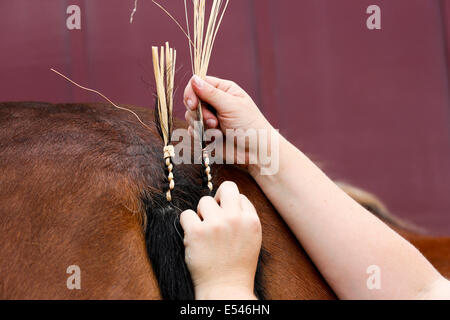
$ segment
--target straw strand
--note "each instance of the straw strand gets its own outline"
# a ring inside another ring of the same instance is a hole
[[[212,4],[211,11],[205,34],[205,20],[206,0],[193,0],[194,10],[194,61],[193,65],[194,73],[202,79],[206,78],[213,49],[216,37],[224,16],[230,0],[214,0]],[[205,140],[206,142],[203,118],[202,103],[200,100],[197,111],[200,122],[199,131],[198,133],[202,141],[203,156],[202,157],[203,165],[205,169],[205,176],[207,180],[207,185],[211,192],[213,189],[209,154],[206,148]]]
[[[135,116],[140,123],[146,128],[151,131],[153,131],[149,126],[144,123],[136,113],[129,109],[122,107],[121,107],[113,102],[107,97],[100,92],[93,89],[88,88],[81,85],[72,80],[63,74],[52,68],[50,70],[66,80],[81,89],[87,91],[97,94],[108,102],[114,107],[120,110],[122,110],[130,113]]]
[[[189,49],[193,74],[205,79],[207,75],[213,49],[214,45],[220,26],[222,22],[230,0],[213,0],[208,22],[205,25],[206,13],[206,0],[192,0],[194,12],[193,25],[193,40],[191,37],[190,25],[188,15],[188,8],[186,0],[184,0],[185,12],[187,29],[185,30],[175,18],[162,6],[154,0],[152,0],[155,4],[165,12],[178,26],[189,40]],[[202,107],[202,103],[200,100],[197,110],[197,115],[199,122],[198,135],[201,139],[203,153],[202,160],[205,170],[205,175],[207,178],[209,191],[213,191],[209,154],[206,148],[206,141],[203,116]]]
[[[152,53],[157,93],[157,115],[159,122],[164,143],[164,159],[168,174],[169,189],[166,194],[167,201],[172,202],[172,192],[175,186],[173,171],[173,162],[172,160],[175,156],[174,146],[171,143],[171,138],[173,126],[173,99],[174,83],[176,59],[176,50],[170,47],[168,41],[165,46],[160,48],[156,47],[152,47]]]

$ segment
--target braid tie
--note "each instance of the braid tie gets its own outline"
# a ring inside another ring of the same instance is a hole
[[[207,179],[207,186],[212,193],[213,190],[212,176],[211,174],[210,159],[208,154],[205,150],[203,153],[203,162],[205,169],[205,175]]]
[[[175,186],[175,184],[173,172],[173,165],[172,160],[175,156],[175,150],[173,145],[169,145],[165,147],[164,148],[164,156],[165,162],[168,172],[169,189],[166,194],[167,201],[171,202],[172,200],[172,195],[171,193]]]

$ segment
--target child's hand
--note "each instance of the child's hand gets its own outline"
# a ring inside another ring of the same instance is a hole
[[[186,120],[192,125],[197,119],[197,115],[196,111],[200,99],[213,107],[218,114],[215,115],[203,105],[203,115],[207,128],[213,129],[220,128],[225,135],[227,129],[241,129],[245,130],[252,129],[269,129],[270,125],[248,94],[236,84],[233,82],[212,77],[206,77],[206,81],[195,75],[188,84],[185,90],[184,97],[184,102],[188,110],[186,114]]]
[[[254,207],[246,197],[240,194],[236,184],[229,182],[224,182],[219,188],[215,198],[209,197],[203,197],[198,206],[198,214],[191,210],[183,212],[181,216],[181,224],[185,232],[186,262],[191,273],[197,299],[254,299],[254,280],[262,239],[261,224]]]
[[[225,134],[227,129],[240,129],[244,130],[253,129],[269,129],[270,125],[248,94],[232,81],[224,80],[212,77],[206,77],[206,81],[195,75],[188,84],[184,93],[184,102],[188,110],[186,113],[186,119],[192,127],[197,118],[197,110],[199,98],[213,107],[218,115],[215,115],[203,105],[203,117],[208,128],[213,129],[220,128]]]
[[[195,75],[188,84],[185,90],[184,97],[184,102],[188,110],[185,116],[189,124],[189,132],[193,137],[194,133],[194,124],[197,120],[197,111],[199,99],[203,102],[202,107],[204,121],[206,125],[206,129],[220,129],[225,136],[228,130],[235,130],[234,134],[238,137],[245,136],[249,129],[256,130],[252,132],[257,132],[261,129],[265,129],[268,137],[272,127],[246,92],[233,82],[212,77],[207,77],[205,81]],[[242,159],[257,158],[258,148],[253,146],[237,146],[235,155]],[[209,104],[217,114],[215,114],[205,106],[205,103]]]

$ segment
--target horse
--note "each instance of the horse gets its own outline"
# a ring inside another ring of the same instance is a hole
[[[0,299],[171,299],[182,300],[195,298],[191,280],[184,259],[183,232],[179,222],[179,214],[186,209],[195,209],[200,198],[209,192],[203,185],[201,165],[176,165],[174,171],[176,183],[172,204],[168,204],[164,194],[167,183],[163,153],[163,143],[158,134],[152,109],[124,105],[140,116],[154,131],[144,127],[129,113],[115,109],[106,104],[55,104],[35,102],[0,103],[0,257]],[[261,219],[263,234],[263,248],[255,283],[255,293],[262,299],[337,299],[336,295],[323,278],[299,243],[255,182],[243,167],[215,165],[213,169],[215,187],[228,180],[236,182],[241,192],[253,202]],[[343,189],[416,246],[444,276],[450,277],[450,238],[434,237],[415,231],[391,216],[375,197],[351,186],[342,185]],[[80,269],[80,288],[73,288],[68,285],[71,265]],[[185,121],[175,120],[175,127],[187,128]]]

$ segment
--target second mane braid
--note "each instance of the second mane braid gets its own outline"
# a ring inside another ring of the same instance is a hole
[[[211,10],[208,23],[206,24],[206,0],[193,0],[194,15],[193,28],[194,40],[192,41],[190,37],[190,29],[186,1],[184,1],[185,7],[187,28],[188,32],[190,53],[193,72],[196,75],[205,80],[206,78],[215,40],[230,0],[212,0]],[[206,139],[203,120],[202,104],[200,100],[197,110],[199,123],[200,121],[199,135],[202,139],[202,158],[205,171],[205,178],[208,188],[212,193],[213,189],[209,154],[206,149]],[[206,33],[205,32],[206,25]]]
[[[193,73],[201,78],[205,80],[207,75],[213,49],[215,41],[230,0],[212,0],[211,5],[211,10],[208,20],[206,16],[206,0],[192,0],[192,4],[194,13],[192,31],[190,26],[187,2],[186,0],[184,2],[186,17],[186,31],[181,26],[166,9],[154,0],[151,0],[173,19],[182,30],[189,40],[189,49]],[[174,150],[170,142],[172,126],[173,92],[173,83],[175,68],[176,51],[171,49],[167,43],[165,49],[161,47],[161,57],[158,59],[158,47],[153,47],[153,60],[157,85],[158,99],[158,117],[161,125],[161,135],[164,137],[165,147],[164,151],[166,164],[169,172],[169,189],[166,195],[168,201],[171,201],[171,191],[174,187],[172,158],[174,155]],[[213,193],[213,187],[209,153],[206,147],[206,137],[203,120],[202,105],[201,100],[197,109],[199,124],[199,129],[198,136],[201,137],[202,159],[204,170],[204,179],[209,190]],[[193,33],[193,39],[190,37]]]
[[[160,48],[156,47],[152,47],[152,51],[154,70],[157,92],[157,97],[156,120],[158,123],[158,130],[164,141],[164,147],[163,151],[165,164],[167,169],[169,186],[166,195],[167,201],[172,202],[172,191],[175,186],[175,182],[173,172],[173,159],[175,155],[174,147],[171,143],[171,139],[173,128],[173,107],[174,103],[173,99],[176,57],[176,50],[170,47],[168,41],[165,46]]]

